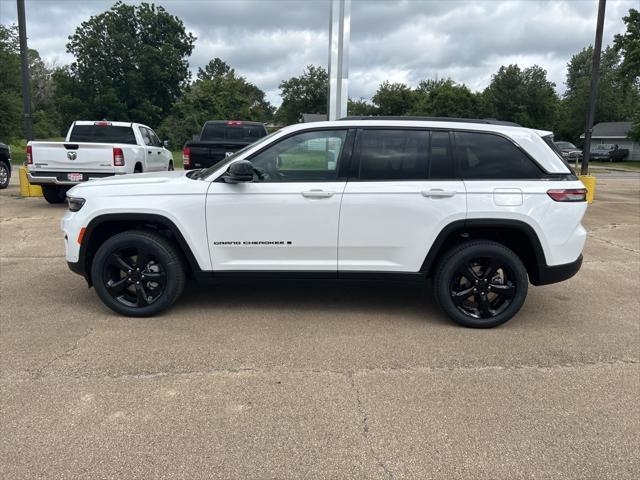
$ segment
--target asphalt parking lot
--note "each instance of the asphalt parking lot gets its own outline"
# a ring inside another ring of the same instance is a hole
[[[201,286],[190,290],[165,316],[148,319],[120,318],[106,309],[81,278],[67,270],[58,223],[65,206],[50,206],[41,198],[21,199],[16,183],[0,193],[0,347],[1,361],[0,478],[212,478],[515,479],[519,478],[634,479],[640,475],[640,295],[640,178],[638,174],[600,175],[596,200],[584,220],[589,232],[583,268],[576,277],[562,284],[532,288],[521,314],[500,328],[484,331],[464,329],[446,319],[420,287],[314,283]]]

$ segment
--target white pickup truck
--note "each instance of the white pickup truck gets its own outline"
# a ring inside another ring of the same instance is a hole
[[[42,185],[44,198],[50,203],[62,203],[65,199],[66,191],[74,185],[85,181],[109,176],[144,172],[174,170],[171,152],[167,148],[167,142],[161,142],[153,130],[145,125],[128,122],[90,121],[76,121],[71,125],[64,142],[31,141],[27,145],[27,160],[28,178],[31,184]]]

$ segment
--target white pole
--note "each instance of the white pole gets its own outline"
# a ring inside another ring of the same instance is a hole
[[[329,69],[328,120],[335,120],[347,116],[348,84],[348,56],[350,36],[350,8],[351,0],[330,0],[331,4],[329,38]]]

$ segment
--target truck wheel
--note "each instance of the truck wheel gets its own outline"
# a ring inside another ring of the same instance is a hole
[[[132,230],[115,235],[102,244],[94,257],[91,268],[91,277],[97,293],[105,305],[117,313],[127,316],[136,317],[152,316],[169,308],[183,292],[186,276],[185,268],[177,248],[165,238],[155,233],[137,230]]]
[[[10,179],[10,171],[8,167],[4,162],[5,161],[0,161],[0,189],[4,189],[8,187]]]
[[[170,161],[168,167],[168,171],[174,171],[174,166],[172,161]]]
[[[134,172],[132,173],[142,173],[143,171],[142,166],[140,164],[136,164],[134,168]]]
[[[58,186],[42,185],[42,189],[43,195],[45,199],[48,203],[53,204],[64,203],[66,196],[66,188]]]
[[[512,250],[494,241],[480,240],[467,242],[456,247],[447,252],[440,262],[435,275],[434,290],[436,300],[448,316],[461,325],[474,328],[488,328],[497,326],[509,320],[520,310],[526,298],[528,287],[528,277],[526,269],[518,256]]]

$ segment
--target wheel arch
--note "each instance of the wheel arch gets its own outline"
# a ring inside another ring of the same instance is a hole
[[[191,273],[199,272],[200,268],[191,248],[178,228],[172,220],[162,215],[146,213],[130,213],[122,214],[117,213],[100,215],[92,219],[85,229],[82,243],[79,250],[78,265],[80,272],[87,280],[90,286],[92,285],[91,278],[91,264],[98,249],[107,239],[119,233],[130,230],[149,230],[158,232],[169,239],[176,245]]]
[[[538,283],[541,268],[546,266],[546,258],[539,238],[532,226],[520,220],[502,219],[467,219],[453,222],[444,227],[436,238],[424,260],[420,271],[428,277],[432,276],[436,266],[443,253],[458,244],[471,239],[483,239],[492,240],[502,244],[514,251],[521,259],[527,270],[531,281],[534,285]]]

